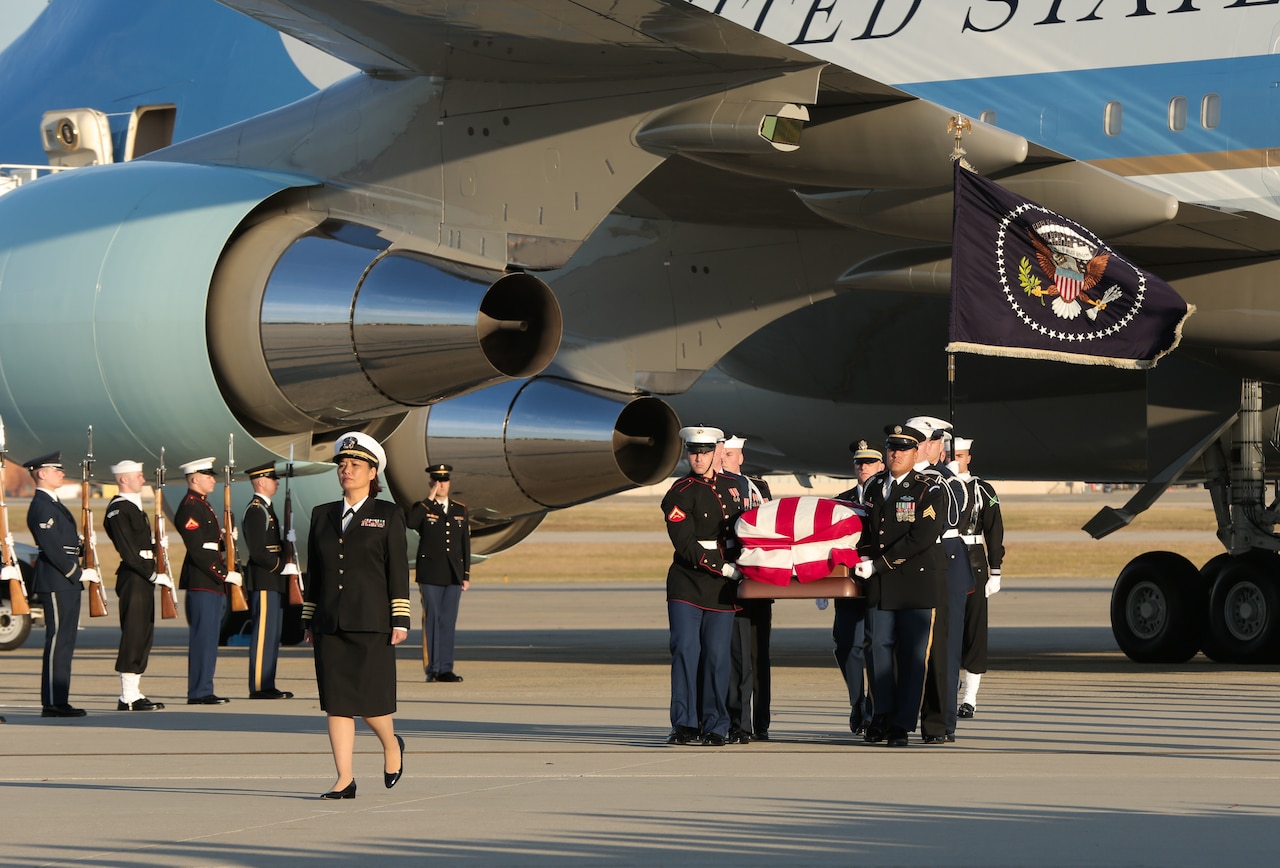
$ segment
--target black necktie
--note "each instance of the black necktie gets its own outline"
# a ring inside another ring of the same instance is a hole
[[[345,532],[349,521],[354,515],[354,509],[349,506],[342,516],[341,525],[342,530]]]

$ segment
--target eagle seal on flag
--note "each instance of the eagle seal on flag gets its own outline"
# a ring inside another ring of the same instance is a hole
[[[862,560],[856,551],[865,513],[848,503],[815,496],[780,497],[744,513],[737,520],[736,533],[744,548],[736,564],[747,579],[778,586],[788,585],[793,575],[801,582],[810,582],[827,577],[837,565],[851,566]]]
[[[1195,311],[1166,282],[1128,261],[1083,226],[958,165],[955,170],[955,202],[953,231],[950,341],[946,351],[1041,359],[1139,369],[1149,368],[1179,344],[1183,322]]]

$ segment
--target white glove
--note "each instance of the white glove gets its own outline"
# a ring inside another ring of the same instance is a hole
[[[725,577],[731,579],[738,579],[742,578],[742,574],[734,564],[730,563],[725,563],[721,569],[721,574]]]
[[[242,575],[238,572],[233,571],[228,573],[226,580],[225,579],[226,584],[242,587],[243,585],[243,580]]]
[[[874,575],[874,565],[872,561],[868,560],[863,560],[854,565],[854,573],[858,578],[868,579]]]
[[[231,534],[233,540],[238,542],[238,528],[233,526]]]
[[[289,561],[284,567],[281,572],[281,575],[287,576],[298,575],[299,571],[297,565]]]
[[[85,569],[82,571],[81,582],[87,584],[97,584],[101,582],[101,579],[96,569]]]
[[[989,571],[989,577],[985,587],[985,596],[989,598],[1000,590],[1001,586],[1001,572],[998,568]]]
[[[166,587],[172,590],[174,587],[172,580],[167,574],[159,573],[154,576],[152,582],[157,586]]]
[[[22,580],[20,568],[16,565],[6,565],[0,568],[0,581]]]
[[[286,537],[287,541],[291,542],[296,544],[297,541],[295,529],[290,528],[287,532]]]

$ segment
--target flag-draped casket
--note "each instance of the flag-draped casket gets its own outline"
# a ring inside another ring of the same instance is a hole
[[[860,560],[856,548],[863,525],[863,513],[852,505],[841,501],[813,496],[779,498],[742,514],[737,520],[736,531],[744,549],[736,564],[748,579],[779,586],[789,585],[793,575],[801,582],[811,582],[826,577],[837,565],[852,566]]]

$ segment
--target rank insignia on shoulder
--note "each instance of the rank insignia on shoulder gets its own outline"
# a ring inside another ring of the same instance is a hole
[[[199,528],[199,522],[193,517],[189,517],[187,521],[184,525],[184,529],[191,530],[195,530]]]
[[[933,506],[929,506],[923,511],[922,515],[927,518],[936,518],[937,516]]]
[[[367,518],[362,520],[360,526],[363,527],[367,527],[384,528],[386,524],[386,520],[383,519]]]
[[[674,506],[667,516],[667,521],[674,522],[678,522],[682,521],[687,517],[685,512],[677,506]]]

